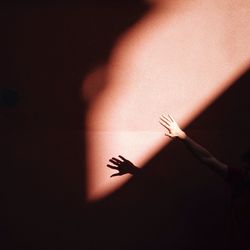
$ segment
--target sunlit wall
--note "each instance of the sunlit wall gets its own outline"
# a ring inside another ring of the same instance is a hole
[[[130,176],[109,178],[114,171],[106,167],[109,159],[114,156],[122,155],[140,167],[156,153],[168,140],[164,135],[164,129],[158,124],[160,114],[172,114],[183,128],[205,109],[212,102],[229,87],[238,76],[249,67],[250,57],[250,1],[207,0],[177,1],[165,1],[151,1],[151,9],[141,20],[128,30],[118,39],[107,63],[96,68],[84,79],[83,88],[85,97],[89,97],[90,104],[87,116],[87,194],[88,200],[92,201],[106,196],[126,182]]]

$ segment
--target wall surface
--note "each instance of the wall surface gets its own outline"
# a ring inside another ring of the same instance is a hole
[[[0,136],[1,156],[0,185],[3,196],[0,240],[2,249],[124,249],[128,250],[139,249],[222,249],[226,247],[227,241],[228,192],[226,184],[218,177],[194,158],[179,141],[173,140],[167,146],[162,148],[144,162],[142,174],[131,178],[118,188],[104,198],[91,203],[86,203],[87,191],[87,151],[85,119],[92,101],[106,86],[101,83],[91,86],[82,85],[90,73],[109,61],[114,47],[122,35],[145,16],[152,7],[140,1],[94,1],[72,2],[46,1],[41,3],[3,4],[0,11],[1,17],[1,47],[0,116]],[[231,82],[231,86],[193,120],[189,124],[186,128],[187,133],[205,146],[220,159],[231,165],[239,165],[241,153],[249,149],[249,129],[250,124],[249,107],[249,74],[246,69]]]

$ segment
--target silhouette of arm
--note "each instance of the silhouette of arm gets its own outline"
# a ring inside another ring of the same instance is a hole
[[[228,166],[217,159],[207,150],[196,142],[187,136],[185,132],[181,129],[172,116],[168,115],[168,117],[164,116],[161,116],[160,121],[161,125],[165,127],[168,131],[164,134],[169,137],[172,138],[177,138],[181,139],[187,148],[192,152],[195,157],[205,164],[211,169],[219,175],[224,178],[226,178],[228,174]]]
[[[107,167],[118,171],[118,173],[113,174],[109,177],[120,176],[121,176],[128,173],[134,175],[140,172],[141,170],[141,169],[137,167],[131,162],[123,157],[119,155],[119,157],[120,159],[114,157],[109,160],[109,162],[113,163],[114,165],[107,164]]]
[[[183,139],[182,140],[183,142],[186,146],[193,154],[195,157],[208,166],[215,172],[219,175],[225,178],[226,176],[227,178],[228,170],[228,166],[220,161],[216,158],[208,151],[203,147],[197,143],[187,136]]]

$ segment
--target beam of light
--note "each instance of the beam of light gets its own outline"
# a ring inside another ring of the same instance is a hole
[[[140,167],[145,163],[164,145],[170,141],[164,135],[164,131],[158,122],[160,115],[169,113],[173,115],[182,127],[186,126],[230,86],[239,75],[249,67],[250,57],[250,18],[248,14],[250,9],[249,1],[239,1],[235,4],[231,1],[192,1],[168,1],[165,9],[158,3],[161,8],[156,7],[122,36],[118,41],[111,54],[110,60],[104,68],[91,73],[91,77],[85,79],[84,85],[92,85],[101,81],[105,78],[105,88],[91,101],[87,116],[87,197],[89,202],[105,197],[126,182],[130,176],[109,178],[114,171],[106,167],[109,159],[114,156],[122,155],[130,160]]]

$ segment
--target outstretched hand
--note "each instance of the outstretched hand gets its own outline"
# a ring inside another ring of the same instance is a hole
[[[185,132],[181,130],[179,126],[171,115],[167,115],[169,116],[162,115],[160,118],[160,124],[167,129],[167,133],[166,131],[165,135],[171,138],[173,138],[177,137],[183,139],[187,138]]]
[[[107,167],[118,171],[118,173],[113,174],[109,177],[120,176],[121,176],[125,174],[129,173],[133,175],[137,173],[140,169],[137,167],[131,162],[123,157],[119,155],[119,157],[120,159],[114,157],[109,160],[109,162],[113,163],[115,166],[108,164],[107,163]]]

